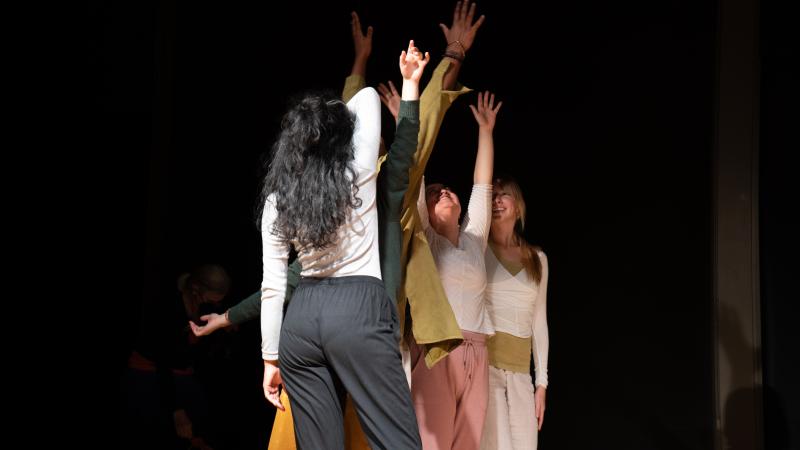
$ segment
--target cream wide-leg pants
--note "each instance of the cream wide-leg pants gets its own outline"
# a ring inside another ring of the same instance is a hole
[[[510,371],[489,365],[489,397],[480,450],[537,450],[538,426],[535,410],[534,388],[530,374]]]

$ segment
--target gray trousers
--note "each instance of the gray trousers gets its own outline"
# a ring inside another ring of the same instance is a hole
[[[422,449],[410,392],[402,365],[398,344],[399,334],[396,306],[389,298],[381,280],[367,275],[335,278],[303,278],[294,293],[282,326],[279,353],[281,373],[291,401],[297,447],[301,450],[332,450],[344,448],[343,412],[345,396],[349,392],[363,429],[372,449]]]

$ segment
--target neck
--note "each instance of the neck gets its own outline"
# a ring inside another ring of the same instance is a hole
[[[457,247],[458,245],[459,229],[457,221],[451,222],[439,223],[435,230],[438,234],[444,237],[450,241],[452,245]]]
[[[505,248],[513,247],[519,245],[515,237],[514,230],[514,222],[502,222],[496,221],[491,224],[490,233],[490,240],[496,245]]]

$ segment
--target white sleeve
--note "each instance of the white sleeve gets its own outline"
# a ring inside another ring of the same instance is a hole
[[[355,163],[359,169],[372,173],[377,170],[377,162],[381,133],[381,106],[379,97],[374,88],[366,87],[361,90],[347,102],[347,107],[356,115],[356,121],[353,140]]]
[[[277,215],[274,203],[274,197],[270,195],[265,204],[261,223],[263,274],[261,288],[261,305],[260,320],[262,341],[261,342],[262,356],[264,360],[278,360],[279,340],[287,278],[288,247],[284,244],[271,232]]]
[[[417,207],[421,222],[423,231],[427,231],[430,226],[426,198],[426,188],[424,175],[421,180],[420,185],[419,194],[417,202]]]
[[[535,386],[542,386],[546,388],[548,384],[547,368],[549,344],[548,329],[546,311],[547,286],[549,273],[548,260],[544,252],[539,252],[538,256],[541,262],[542,270],[542,274],[535,305],[533,325],[532,326],[532,352],[535,365]]]
[[[467,212],[462,227],[465,233],[470,235],[475,238],[480,239],[482,243],[482,250],[486,251],[491,220],[491,214],[492,192],[493,186],[490,184],[474,184],[471,193]]]

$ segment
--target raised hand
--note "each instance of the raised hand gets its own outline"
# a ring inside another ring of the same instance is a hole
[[[351,14],[351,32],[355,53],[351,75],[357,75],[362,77],[366,77],[366,65],[372,49],[372,39],[373,29],[370,25],[367,29],[366,35],[362,33],[362,26],[358,14],[354,10]]]
[[[457,1],[454,11],[452,25],[448,28],[445,24],[441,23],[439,25],[443,32],[447,43],[447,52],[456,52],[463,58],[466,53],[471,47],[478,29],[485,20],[485,16],[481,15],[473,24],[476,6],[474,2],[470,5],[469,0]]]
[[[351,14],[351,30],[356,59],[363,58],[365,61],[370,56],[372,48],[372,43],[373,27],[368,25],[366,34],[362,34],[362,26],[358,15],[354,10]]]
[[[399,112],[399,108],[401,97],[394,85],[391,81],[388,81],[388,86],[383,83],[379,83],[378,87],[378,91],[380,95],[381,102],[388,108],[393,117],[397,120]]]
[[[414,46],[414,41],[410,39],[408,49],[401,52],[399,63],[401,74],[405,80],[410,80],[418,83],[421,77],[425,67],[430,60],[430,56],[428,52],[426,52],[424,58],[418,48]]]
[[[478,92],[478,100],[477,105],[469,105],[470,108],[480,128],[487,131],[492,131],[495,125],[496,117],[497,113],[502,105],[502,100],[495,106],[495,95],[487,91],[483,93]]]

